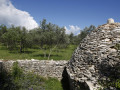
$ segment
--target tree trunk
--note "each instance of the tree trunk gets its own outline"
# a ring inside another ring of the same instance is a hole
[[[48,61],[49,60],[52,52],[57,46],[57,45],[51,49],[50,50],[48,57]]]
[[[20,53],[22,53],[22,46],[20,46]]]
[[[22,53],[22,42],[20,42],[20,53]]]
[[[51,48],[48,56],[48,60],[49,60],[52,52],[52,50]]]
[[[42,50],[44,50],[44,58],[46,58],[46,48]]]
[[[9,48],[8,42],[7,44],[7,48]]]

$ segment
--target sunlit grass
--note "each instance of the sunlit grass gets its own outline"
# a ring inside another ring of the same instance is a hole
[[[43,60],[47,60],[48,58],[49,57],[44,58],[44,50],[38,48],[32,49],[34,48],[30,49],[31,48],[25,49],[25,52],[24,53],[20,53],[19,50],[12,50],[12,51],[7,49],[5,46],[1,45],[0,46],[0,59],[9,60],[25,59],[34,59]],[[74,45],[69,45],[68,47],[63,49],[59,49],[57,48],[52,51],[50,59],[51,61],[51,59],[56,60],[70,60],[71,57],[73,52],[76,48],[78,46]],[[46,51],[46,56],[48,56],[49,52],[48,48]]]
[[[61,82],[56,79],[52,78],[48,78],[45,83],[45,90],[63,90],[61,83]]]

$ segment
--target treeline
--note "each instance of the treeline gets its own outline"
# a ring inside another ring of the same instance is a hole
[[[0,43],[2,43],[4,45],[10,50],[18,49],[20,53],[24,52],[25,47],[26,48],[30,48],[37,47],[44,50],[44,57],[46,57],[46,49],[49,49],[49,53],[48,58],[48,60],[50,56],[52,51],[53,51],[53,49],[57,47],[58,48],[65,48],[70,44],[78,45],[82,39],[86,37],[86,35],[90,33],[90,32],[96,28],[95,26],[91,25],[90,27],[86,27],[82,30],[81,31],[79,35],[74,36],[74,34],[72,33],[69,35],[66,34],[65,31],[64,27],[60,27],[57,25],[53,24],[49,22],[48,24],[46,20],[47,19],[43,19],[41,22],[39,27],[29,31],[24,27],[18,27],[12,26],[8,28],[4,25],[1,25],[0,28]]]

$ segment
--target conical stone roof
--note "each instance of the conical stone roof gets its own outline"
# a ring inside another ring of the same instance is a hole
[[[115,48],[116,45],[119,44],[120,44],[120,23],[110,23],[99,26],[96,30],[93,31],[82,41],[74,52],[70,61],[69,61],[66,69],[70,79],[70,82],[71,90],[79,90],[80,85],[85,85],[83,86],[88,87],[86,90],[90,89],[91,90],[96,90],[101,87],[98,83],[98,80],[102,79],[106,79],[106,76],[109,75],[110,70],[109,72],[108,66],[113,66],[120,62],[120,57],[119,59],[120,53],[120,51]],[[86,89],[84,88],[83,90],[84,90]],[[82,90],[81,88],[80,90]]]

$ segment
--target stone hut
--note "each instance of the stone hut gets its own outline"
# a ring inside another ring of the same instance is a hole
[[[98,84],[98,80],[106,80],[107,76],[111,75],[110,74],[110,69],[107,67],[112,67],[118,63],[120,63],[120,50],[117,50],[115,47],[116,44],[120,44],[120,23],[114,23],[114,20],[112,19],[108,19],[108,23],[100,26],[95,30],[93,31],[82,41],[74,52],[71,59],[68,63],[66,67],[70,84],[70,86],[71,90],[97,90],[102,87]]]

